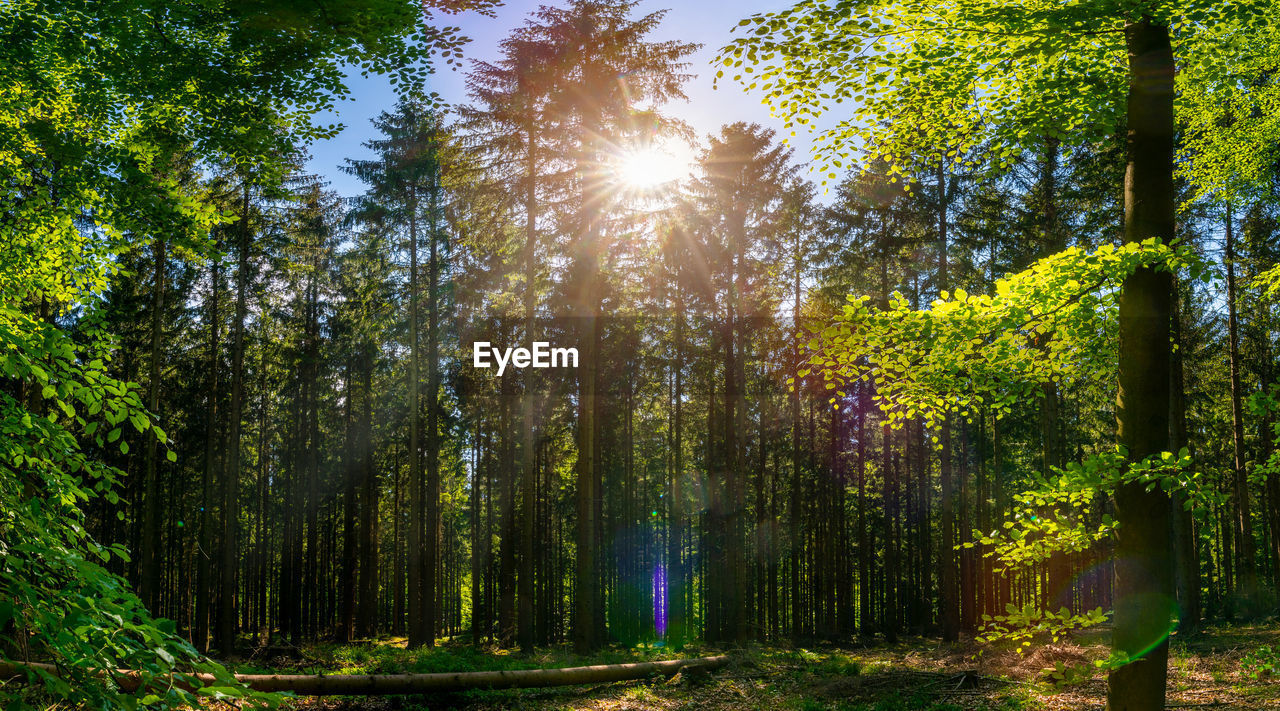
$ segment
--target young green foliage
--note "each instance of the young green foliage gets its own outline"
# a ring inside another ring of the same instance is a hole
[[[1241,177],[1256,178],[1274,147],[1275,112],[1258,112],[1232,136],[1217,130],[1214,122],[1228,112],[1242,113],[1274,103],[1274,80],[1266,77],[1277,34],[1273,4],[1267,0],[1164,2],[994,2],[983,0],[937,3],[920,0],[802,0],[784,11],[754,15],[738,23],[743,34],[719,52],[720,76],[726,74],[755,92],[791,127],[813,127],[824,115],[837,114],[840,120],[818,133],[819,156],[832,168],[884,159],[898,176],[920,161],[979,162],[1007,168],[1020,150],[1046,137],[1077,145],[1112,139],[1124,125],[1127,72],[1124,27],[1144,16],[1172,27],[1178,63],[1181,120],[1190,126],[1195,156],[1186,168],[1195,182],[1218,183],[1246,163],[1258,167]]]
[[[1101,508],[1109,492],[1132,481],[1150,489],[1158,487],[1168,493],[1181,492],[1187,509],[1202,517],[1224,503],[1224,497],[1212,482],[1217,480],[1195,470],[1187,449],[1131,463],[1122,447],[1055,470],[1051,476],[1035,476],[1030,488],[1012,497],[1015,504],[999,530],[973,532],[974,540],[961,547],[984,547],[983,555],[997,559],[996,574],[1009,574],[1013,569],[1034,570],[1034,566],[1047,563],[1054,555],[1085,553],[1114,536],[1118,523]],[[1008,603],[1004,615],[983,615],[984,626],[977,640],[986,643],[1014,643],[1020,654],[1039,641],[1058,642],[1073,631],[1099,626],[1108,620],[1111,613],[1100,608],[1074,613],[1064,607],[1055,612],[1030,602],[1020,608]],[[1065,665],[1060,662],[1045,673],[1048,680],[1058,686],[1089,680],[1095,672],[1113,669],[1124,663],[1124,658],[1113,654],[1110,658],[1089,664]]]
[[[851,297],[838,316],[810,339],[810,367],[824,375],[828,389],[839,389],[855,379],[874,383],[877,404],[894,421],[920,416],[931,424],[952,415],[971,416],[984,407],[1003,415],[1017,401],[1038,395],[1040,383],[1096,378],[1114,369],[1116,302],[1117,291],[1124,278],[1143,265],[1173,271],[1187,268],[1192,278],[1208,277],[1202,262],[1188,247],[1150,240],[1142,244],[1104,246],[1090,253],[1076,247],[1038,261],[1025,271],[996,281],[995,295],[970,295],[961,290],[944,294],[927,309],[913,310],[907,299],[895,293],[885,310],[873,307],[870,297]]]

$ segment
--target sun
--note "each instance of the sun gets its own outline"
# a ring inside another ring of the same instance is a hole
[[[679,145],[667,145],[652,145],[625,151],[619,156],[615,171],[619,182],[628,187],[637,190],[653,190],[682,179],[689,174],[692,161],[692,153]]]

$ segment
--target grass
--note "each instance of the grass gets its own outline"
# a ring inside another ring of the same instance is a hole
[[[968,644],[945,645],[930,639],[908,639],[894,645],[845,648],[822,646],[807,648],[756,646],[731,651],[732,664],[704,679],[682,677],[559,688],[470,692],[412,699],[312,699],[295,702],[297,708],[366,711],[460,708],[472,711],[582,709],[629,711],[705,710],[714,711],[1101,711],[1105,704],[1106,682],[1102,674],[1060,690],[1045,682],[1044,671],[1060,661],[1073,665],[1106,655],[1105,636],[1094,633],[1055,645],[1043,646],[1026,655]],[[717,651],[696,646],[678,653],[655,647],[615,648],[584,658],[566,648],[551,648],[530,655],[451,643],[432,649],[406,650],[403,639],[391,638],[361,645],[307,645],[296,659],[254,659],[236,669],[240,671],[379,673],[528,669],[628,662],[711,654]],[[1263,668],[1280,661],[1280,627],[1269,625],[1212,627],[1189,639],[1172,638],[1170,658],[1169,704],[1226,711],[1280,707],[1280,676]]]
[[[389,637],[369,643],[342,645],[327,643],[310,644],[296,650],[296,654],[260,653],[232,666],[236,673],[290,673],[383,674],[515,670],[633,662],[680,658],[689,654],[656,647],[610,648],[589,656],[576,655],[564,647],[542,649],[533,654],[523,654],[507,650],[480,647],[459,643],[450,643],[431,648],[407,649],[405,637]]]

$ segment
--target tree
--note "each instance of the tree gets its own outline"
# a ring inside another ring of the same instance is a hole
[[[709,618],[707,636],[712,641],[743,641],[749,636],[746,566],[746,463],[747,401],[744,352],[750,339],[749,324],[763,316],[771,295],[766,278],[767,266],[785,238],[785,198],[796,171],[789,164],[790,150],[773,142],[773,131],[737,122],[721,128],[699,160],[700,175],[691,190],[698,219],[694,233],[707,264],[711,309],[717,313],[719,346],[723,359],[723,412],[720,458],[713,466],[710,499],[713,574],[710,604],[715,616]]]
[[[720,63],[729,68],[763,62],[761,70],[740,81],[766,92],[766,101],[795,123],[804,124],[846,99],[859,100],[850,117],[823,133],[823,153],[836,166],[858,137],[861,151],[885,157],[898,169],[958,133],[967,146],[988,145],[994,162],[1006,164],[1012,151],[1036,135],[1081,142],[1125,125],[1128,162],[1125,179],[1125,241],[1136,244],[1152,238],[1170,240],[1174,234],[1174,78],[1177,69],[1213,75],[1223,55],[1210,63],[1209,53],[1252,54],[1252,50],[1229,50],[1221,39],[1227,26],[1249,31],[1261,28],[1264,3],[1159,5],[1154,3],[1009,6],[981,1],[943,7],[903,1],[831,6],[805,3],[780,13],[754,16],[741,23],[759,29],[721,51]],[[1172,599],[1168,492],[1129,482],[1114,492],[1118,522],[1114,648],[1132,660],[1110,673],[1109,709],[1157,709],[1163,707],[1170,607],[1154,601]],[[1118,440],[1135,463],[1162,452],[1168,443],[1170,279],[1166,271],[1141,267],[1126,279],[1119,305],[1120,360],[1117,405]],[[1175,24],[1189,31],[1179,38],[1176,58],[1169,30]],[[1123,51],[1126,70],[1114,71]],[[1073,62],[1052,61],[1070,55]]]
[[[164,438],[133,389],[100,375],[110,351],[100,334],[74,345],[53,318],[93,306],[113,277],[113,260],[131,245],[155,241],[202,243],[219,219],[208,198],[162,169],[171,147],[157,137],[180,135],[207,162],[252,164],[279,179],[293,143],[326,134],[310,118],[345,91],[342,62],[366,62],[374,71],[394,72],[400,81],[417,80],[427,68],[422,61],[434,49],[455,49],[461,39],[447,31],[416,32],[419,4],[392,0],[380,3],[335,3],[325,15],[280,14],[274,3],[230,6],[200,3],[177,7],[131,3],[17,2],[0,9],[4,83],[16,90],[0,102],[9,148],[0,164],[8,190],[0,209],[7,216],[1,259],[6,304],[34,304],[38,320],[16,311],[4,317],[25,364],[5,372],[20,387],[22,398],[7,396],[4,423],[40,437],[11,442],[29,463],[3,473],[4,511],[36,511],[38,501],[117,500],[118,470],[86,455],[82,442],[129,451],[118,426],[128,418],[139,433]],[[117,579],[85,558],[110,554],[77,528],[81,509],[65,505],[51,518],[18,521],[12,529],[27,538],[45,564],[6,569],[1,587],[25,617],[36,649],[65,668],[82,670],[67,682],[45,677],[45,690],[71,704],[102,708],[132,702],[93,670],[127,665],[149,675],[194,668],[213,669],[121,590]],[[197,703],[192,693],[168,684],[146,702],[181,707]],[[65,617],[74,608],[89,611],[74,623]],[[68,627],[84,631],[73,640],[63,633]],[[95,603],[84,609],[66,595]]]
[[[440,247],[442,220],[440,169],[441,126],[439,116],[419,98],[404,97],[392,112],[383,112],[373,123],[385,137],[368,141],[365,145],[381,154],[376,160],[348,160],[347,170],[371,186],[361,201],[356,218],[380,222],[407,232],[409,352],[408,382],[410,523],[408,568],[410,645],[433,645],[438,625],[438,604],[435,573],[439,552],[439,420],[439,347]],[[420,302],[421,295],[419,251],[423,235],[427,240],[427,262],[428,278],[426,463],[427,477],[424,483],[419,455],[421,443],[419,354]]]
[[[374,224],[355,233],[353,246],[343,254],[337,276],[342,299],[338,317],[345,335],[342,348],[350,365],[347,388],[348,407],[360,406],[348,428],[346,448],[347,523],[344,573],[349,576],[350,612],[346,612],[344,629],[357,636],[368,637],[375,633],[379,619],[378,529],[380,485],[375,456],[374,425],[375,399],[374,374],[382,364],[382,337],[390,328],[395,294],[385,227]]]
[[[538,197],[551,161],[541,147],[545,140],[540,135],[549,119],[544,113],[554,77],[545,61],[552,48],[518,32],[501,42],[502,57],[495,63],[477,62],[467,81],[470,94],[482,103],[482,108],[467,108],[462,112],[473,135],[481,140],[481,149],[493,163],[492,177],[499,182],[487,184],[490,190],[506,190],[522,203],[524,237],[523,260],[523,326],[525,343],[537,341],[537,307],[539,299],[539,220],[544,212]],[[536,471],[535,410],[538,396],[535,378],[527,377],[521,402],[520,481],[520,539],[516,635],[522,648],[531,650],[535,640],[534,617],[534,592]]]
[[[577,490],[578,509],[576,590],[574,618],[575,646],[583,652],[597,647],[597,563],[595,552],[599,523],[596,516],[599,476],[596,429],[601,283],[600,263],[605,213],[610,203],[604,169],[614,148],[609,139],[621,135],[633,118],[632,107],[643,102],[658,105],[671,98],[681,98],[683,60],[696,46],[680,42],[652,42],[645,39],[666,13],[655,12],[633,20],[631,15],[637,3],[631,0],[576,0],[566,9],[543,7],[518,31],[523,42],[542,47],[538,54],[552,66],[548,71],[559,79],[546,111],[560,124],[565,156],[572,156],[573,200],[578,215],[569,219],[572,262],[568,301],[578,323],[579,387]],[[658,114],[649,114],[660,129],[665,123]]]

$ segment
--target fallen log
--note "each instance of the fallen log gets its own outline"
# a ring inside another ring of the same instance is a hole
[[[683,670],[709,671],[726,665],[729,657],[721,655],[686,659],[546,669],[498,671],[401,674],[249,674],[235,675],[237,680],[253,690],[268,692],[291,692],[300,696],[346,695],[405,695],[486,689],[535,688],[643,679],[652,676],[671,676]],[[56,666],[45,664],[0,661],[0,680],[23,679],[35,667],[53,674],[61,674]],[[135,691],[142,682],[138,673],[130,670],[118,670],[112,675],[124,691]],[[204,684],[215,684],[212,675],[197,674],[192,676]]]

